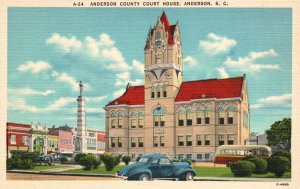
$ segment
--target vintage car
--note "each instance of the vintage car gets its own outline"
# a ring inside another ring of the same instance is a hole
[[[150,154],[141,157],[136,163],[126,166],[116,173],[116,177],[120,177],[124,179],[133,180],[139,180],[144,181],[156,179],[164,179],[183,180],[192,181],[196,173],[188,162],[172,162],[167,156],[160,154]]]

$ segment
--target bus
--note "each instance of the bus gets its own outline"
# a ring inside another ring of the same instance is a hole
[[[214,163],[219,164],[226,164],[229,162],[235,162],[243,159],[248,155],[256,155],[261,157],[264,159],[268,159],[272,152],[271,148],[267,146],[263,145],[224,145],[217,147],[216,151],[213,157],[213,159]]]

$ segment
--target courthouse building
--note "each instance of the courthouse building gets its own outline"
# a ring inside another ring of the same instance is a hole
[[[183,67],[180,32],[178,24],[172,25],[171,26],[164,11],[162,15],[157,21],[155,26],[149,30],[148,36],[144,50],[145,58],[144,76],[145,82],[145,86],[127,86],[126,91],[123,95],[107,104],[105,108],[106,140],[106,151],[115,154],[131,155],[134,156],[151,153],[163,153],[173,158],[203,160],[209,160],[219,145],[244,145],[249,138],[250,125],[249,122],[249,107],[247,89],[247,84],[245,75],[233,78],[200,80],[183,82]]]

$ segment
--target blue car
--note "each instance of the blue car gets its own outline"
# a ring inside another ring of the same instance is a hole
[[[133,180],[139,180],[144,181],[156,179],[164,179],[183,180],[192,181],[196,173],[188,162],[172,162],[167,156],[160,154],[150,154],[141,157],[138,162],[131,165],[126,166],[116,173],[116,176],[124,179]]]

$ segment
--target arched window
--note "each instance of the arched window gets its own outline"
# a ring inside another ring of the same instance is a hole
[[[163,97],[167,97],[167,87],[165,83],[163,85]]]
[[[117,121],[115,119],[116,115],[113,111],[113,113],[111,113],[111,119],[110,117],[111,121],[111,128],[115,128],[116,126],[115,122]]]
[[[134,112],[133,111],[130,115],[130,118],[131,128],[136,128],[136,118],[137,114]]]
[[[198,109],[197,107],[196,114],[196,121],[198,125],[200,125],[202,120],[201,121],[202,116],[202,112],[200,106]]]
[[[141,111],[138,115],[138,126],[139,128],[143,128],[144,122],[144,113],[142,112]]]
[[[205,124],[210,124],[210,111],[208,107],[206,107],[204,112],[205,120]]]
[[[123,112],[118,112],[117,117],[118,115],[118,128],[122,128],[123,124],[123,119],[124,115]]]
[[[220,106],[217,110],[218,116],[218,122],[220,125],[224,125],[225,112],[223,108],[221,107]]]
[[[184,113],[181,109],[178,113],[178,126],[184,126]]]
[[[192,126],[192,113],[190,109],[189,108],[186,112],[187,126]]]
[[[157,98],[160,98],[161,91],[161,87],[159,86],[157,86]]]
[[[165,108],[161,107],[157,107],[153,110],[154,122],[154,126],[165,126],[164,116],[166,112]]]
[[[229,124],[233,124],[234,122],[234,112],[235,110],[233,106],[229,106],[227,110],[227,123]]]
[[[151,98],[155,98],[155,88],[153,84],[151,87]]]
[[[156,46],[159,47],[161,46],[161,33],[158,31],[156,34]]]

